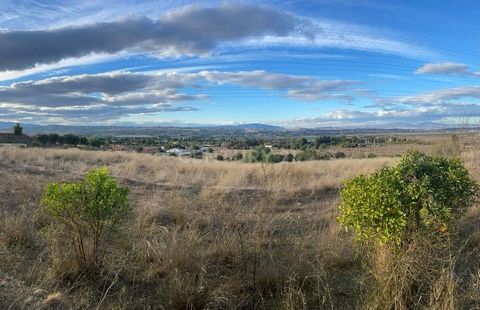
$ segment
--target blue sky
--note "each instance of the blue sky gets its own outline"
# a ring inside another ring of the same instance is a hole
[[[476,124],[480,118],[480,6],[478,1],[359,1],[335,0],[297,1],[125,1],[21,1],[5,0],[0,3],[0,121],[17,121],[26,123],[91,125],[112,124],[160,125],[165,124],[226,124],[260,122],[290,127],[422,127],[460,124],[466,120]]]

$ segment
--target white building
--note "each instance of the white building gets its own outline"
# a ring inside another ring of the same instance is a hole
[[[191,152],[189,151],[177,148],[173,148],[166,151],[166,153],[170,155],[181,156],[190,156],[191,154]]]

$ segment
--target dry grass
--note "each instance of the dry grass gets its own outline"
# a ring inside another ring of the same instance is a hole
[[[157,157],[140,154],[83,151],[79,150],[0,148],[0,279],[7,275],[10,280],[0,284],[0,308],[20,308],[35,309],[44,307],[122,309],[141,308],[190,309],[354,309],[367,305],[382,305],[381,294],[366,297],[366,291],[373,295],[372,279],[384,277],[388,264],[366,272],[365,264],[380,263],[378,255],[373,260],[357,249],[351,235],[339,227],[336,221],[339,187],[344,179],[395,163],[393,158],[349,159],[267,165]],[[74,267],[73,257],[59,236],[66,232],[52,230],[49,219],[36,212],[46,182],[78,179],[90,168],[106,165],[124,185],[129,185],[135,208],[133,214],[116,239],[102,273],[94,276],[80,273]],[[422,265],[414,268],[413,256],[404,256],[404,264],[412,267],[398,271],[397,288],[412,279],[422,282],[430,281],[429,289],[421,294],[429,300],[421,303],[436,309],[467,308],[479,303],[478,290],[480,279],[477,264],[472,262],[480,249],[480,237],[476,234],[480,216],[480,210],[471,210],[462,227],[460,245],[452,253],[462,252],[463,260],[454,259],[454,272],[447,263],[430,277],[421,276]],[[480,157],[469,152],[464,154],[467,165],[472,169],[477,167]],[[428,255],[421,258],[428,261]]]
[[[38,148],[26,149],[5,147],[0,149],[0,162],[9,162],[14,163],[16,167],[22,168],[22,166],[34,167],[48,171],[62,170],[67,174],[73,175],[84,173],[93,167],[105,165],[109,167],[111,172],[117,177],[152,183],[185,186],[200,184],[205,187],[212,187],[232,189],[237,188],[265,188],[277,190],[299,190],[338,187],[343,179],[351,177],[359,173],[367,173],[383,165],[391,164],[397,159],[389,158],[366,159],[362,160],[349,159],[326,161],[316,161],[296,163],[284,163],[273,165],[259,164],[248,164],[237,162],[224,162],[203,160],[157,157],[151,155],[120,152],[94,152],[75,149],[44,149]]]

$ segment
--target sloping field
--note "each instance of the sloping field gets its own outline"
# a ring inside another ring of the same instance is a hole
[[[30,148],[26,149],[1,147],[0,155],[0,308],[22,308],[33,309],[54,307],[79,309],[86,308],[245,309],[355,309],[364,305],[371,275],[364,270],[365,254],[356,247],[351,234],[340,227],[336,221],[339,188],[343,180],[396,162],[393,158],[349,159],[267,165],[157,157],[132,153]],[[50,182],[79,180],[90,168],[106,165],[121,184],[130,188],[134,212],[119,232],[109,251],[102,274],[94,277],[78,273],[68,246],[68,234],[62,239],[51,231],[50,220],[37,210],[45,185]],[[480,277],[477,264],[480,239],[477,232],[480,212],[474,208],[465,219],[455,253],[460,253],[451,271],[456,274],[450,293],[432,292],[430,303],[441,302],[440,298],[450,298],[457,308],[468,308],[479,302]],[[478,161],[476,153],[464,153],[466,163],[475,175]]]

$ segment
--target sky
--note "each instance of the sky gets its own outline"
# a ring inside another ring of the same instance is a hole
[[[75,0],[0,0],[0,121],[40,124],[85,125],[200,125],[262,123],[289,127],[428,128],[432,126],[455,126],[467,123],[480,125],[480,3],[476,0],[441,1],[425,0],[396,1],[364,0],[265,1]]]

